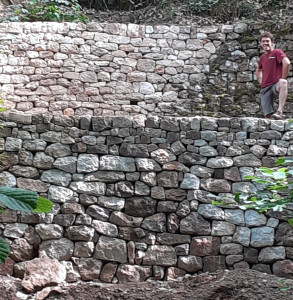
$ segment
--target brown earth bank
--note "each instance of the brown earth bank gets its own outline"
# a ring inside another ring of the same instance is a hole
[[[229,271],[227,270],[216,273],[205,273],[193,276],[186,276],[175,281],[158,281],[118,284],[108,284],[92,282],[66,283],[57,287],[49,287],[35,294],[27,295],[21,288],[21,280],[10,277],[0,276],[0,298],[4,300],[40,300],[44,299],[53,300],[108,300],[125,299],[129,300],[136,299],[151,299],[155,300],[159,299],[178,300],[184,299],[209,300],[258,300],[293,299],[293,280],[278,277],[253,270],[243,269]]]

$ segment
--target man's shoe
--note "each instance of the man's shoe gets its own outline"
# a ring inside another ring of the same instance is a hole
[[[283,119],[283,115],[282,112],[278,111],[277,112],[273,114],[271,118],[277,120],[282,120]]]

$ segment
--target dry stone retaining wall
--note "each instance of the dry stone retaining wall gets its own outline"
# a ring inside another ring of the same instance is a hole
[[[218,116],[261,116],[259,101],[259,85],[254,74],[260,53],[258,42],[259,31],[266,27],[262,24],[252,24],[238,23],[233,25],[183,26],[148,25],[95,23],[84,24],[66,23],[1,23],[0,28],[0,89],[6,93],[6,105],[18,111],[29,113],[46,113],[70,115],[89,115],[116,116],[141,114],[146,115],[191,116],[197,115]],[[282,48],[291,59],[293,52],[292,33],[276,31],[277,46]],[[285,109],[285,116],[292,117],[292,98],[289,94],[289,99]]]
[[[210,118],[206,117],[178,118],[134,116],[109,117],[87,116],[78,117],[29,115],[8,113],[0,133],[0,150],[5,159],[0,167],[0,184],[36,191],[54,202],[53,211],[48,214],[18,213],[11,211],[0,215],[2,235],[11,243],[10,259],[6,262],[5,271],[19,277],[23,276],[25,262],[38,256],[40,251],[44,251],[49,257],[58,259],[67,267],[67,281],[99,279],[104,282],[144,281],[151,277],[160,280],[206,271],[213,272],[220,269],[251,268],[279,275],[292,276],[293,242],[293,228],[277,213],[257,215],[253,210],[243,211],[236,208],[233,196],[234,192],[255,190],[256,186],[244,180],[244,176],[254,174],[259,166],[273,166],[277,157],[292,155],[293,124],[288,121],[271,121],[253,118]],[[230,203],[229,207],[215,207],[211,202],[218,195],[226,195],[225,201]],[[285,214],[292,217],[293,207],[289,207]]]

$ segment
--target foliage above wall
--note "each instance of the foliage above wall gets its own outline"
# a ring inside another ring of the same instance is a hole
[[[69,22],[80,22],[87,23],[89,20],[87,16],[83,14],[82,9],[77,0],[55,0],[51,1],[45,0],[32,0],[24,3],[9,6],[7,11],[5,15],[2,19],[2,22],[27,21],[33,22],[36,21],[46,21]]]
[[[293,6],[289,0],[260,0],[256,1],[248,0],[184,0],[182,1],[176,0],[83,0],[78,2],[77,0],[33,0],[29,1],[20,1],[21,4],[13,5],[9,6],[7,11],[1,21],[67,21],[74,22],[78,21],[86,23],[89,17],[93,20],[101,22],[106,22],[154,23],[164,23],[168,22],[184,24],[198,23],[199,20],[210,23],[213,20],[224,22],[247,19],[260,20],[268,20],[278,22],[282,20],[289,21]]]

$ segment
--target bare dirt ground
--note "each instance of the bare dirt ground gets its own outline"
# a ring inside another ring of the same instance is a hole
[[[284,300],[289,300],[293,299],[293,280],[282,278],[252,270],[244,270],[223,271],[211,274],[203,274],[195,276],[190,276],[174,281],[159,281],[119,284],[108,284],[93,282],[68,283],[58,287],[56,292],[54,289],[48,293],[37,293],[33,295],[25,295],[21,288],[21,280],[5,277],[0,277],[0,298],[4,300],[40,300],[44,299],[53,300],[126,300],[146,300],[150,299],[187,300],[191,299],[202,300]]]

